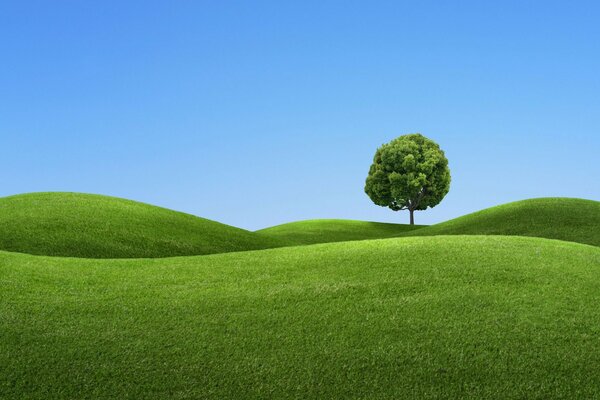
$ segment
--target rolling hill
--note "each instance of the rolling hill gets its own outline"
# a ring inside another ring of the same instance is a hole
[[[538,198],[509,203],[486,209],[438,224],[425,227],[412,231],[401,233],[402,236],[459,235],[471,234],[478,235],[512,235],[541,237],[582,243],[596,246],[600,246],[600,202],[591,200],[568,198]]]
[[[562,198],[531,199],[497,206],[432,226],[420,226],[347,220],[311,220],[288,223],[252,232],[191,215],[128,200],[98,195],[53,192],[49,193],[34,193],[0,198],[0,250],[40,255],[93,258],[147,258],[210,254],[332,242],[374,239],[403,236],[461,235],[467,234],[537,236],[600,246],[600,202],[589,200]]]
[[[571,241],[600,246],[600,201],[565,198],[547,198],[524,200],[487,209],[432,226],[420,226],[347,220],[311,220],[288,223],[252,232],[191,215],[128,200],[98,195],[53,192],[55,193],[36,193],[0,198],[0,250],[41,255],[98,258],[123,258],[162,257],[209,254],[331,242],[385,238],[399,236],[418,236],[479,234],[534,236]]]
[[[436,236],[357,241],[192,257],[133,260],[109,260],[43,257],[0,251],[0,398],[60,399],[85,398],[219,399],[284,398],[324,399],[351,398],[404,399],[429,398],[597,398],[600,394],[600,344],[598,329],[600,322],[600,248],[549,239],[500,236]]]
[[[410,225],[387,223],[334,219],[321,219],[319,220],[310,220],[288,223],[260,230],[256,232],[267,237],[271,237],[286,243],[298,245],[320,243],[357,240],[386,238],[397,236],[402,233],[423,227],[419,225]]]
[[[98,258],[128,258],[196,255],[276,247],[280,245],[276,240],[206,219],[158,207],[123,199],[97,195],[53,192],[49,193],[34,193],[0,198],[0,250],[41,255]]]

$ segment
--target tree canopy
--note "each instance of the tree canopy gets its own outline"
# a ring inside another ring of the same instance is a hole
[[[394,211],[409,210],[411,224],[414,224],[414,211],[430,209],[440,203],[449,190],[451,177],[447,159],[437,143],[420,134],[416,133],[401,136],[378,148],[376,152],[366,180],[365,191],[374,203],[380,206],[388,207]]]

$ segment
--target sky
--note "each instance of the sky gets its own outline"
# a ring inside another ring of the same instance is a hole
[[[364,193],[364,182],[376,148],[402,134],[419,132],[438,142],[448,158],[452,176],[450,192],[436,208],[416,213],[416,223],[432,224],[505,202],[535,197],[556,196],[600,199],[600,1],[561,1],[389,1],[239,1],[0,1],[0,196],[39,191],[70,191],[111,195],[151,203],[252,230],[290,221],[317,218],[340,218],[407,223],[409,214],[375,206]]]

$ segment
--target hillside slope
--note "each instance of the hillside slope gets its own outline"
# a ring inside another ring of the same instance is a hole
[[[255,232],[266,237],[270,237],[291,244],[298,244],[296,245],[370,239],[375,239],[393,237],[405,232],[422,227],[418,225],[413,226],[401,224],[385,223],[336,219],[321,219],[317,220],[308,220],[288,223],[260,230]]]
[[[318,399],[521,398],[598,398],[600,394],[600,307],[600,248],[573,243],[536,238],[487,236],[439,236],[360,241],[170,259],[120,260],[66,259],[0,252],[0,399],[92,398],[215,399],[290,398]]]
[[[568,198],[538,198],[509,203],[486,209],[441,223],[401,234],[403,236],[458,235],[468,234],[483,235],[513,235],[543,237],[600,246],[600,202],[591,200]]]
[[[279,245],[272,239],[259,236],[247,231],[191,215],[128,200],[98,195],[53,192],[49,193],[34,193],[0,198],[0,250],[20,252],[40,255],[103,258],[161,257],[187,255],[196,255],[273,247]]]

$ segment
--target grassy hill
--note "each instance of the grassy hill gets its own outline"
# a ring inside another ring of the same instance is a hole
[[[455,219],[401,234],[405,236],[455,235],[471,234],[482,235],[509,235],[532,236],[570,241],[600,246],[600,202],[591,200],[568,198],[537,198],[504,204],[460,217]]]
[[[276,239],[289,244],[294,244],[298,245],[356,240],[375,239],[393,237],[405,232],[422,227],[418,225],[413,226],[401,224],[371,222],[350,220],[332,219],[321,219],[319,220],[310,220],[288,223],[264,229],[257,231],[259,234]]]
[[[487,236],[435,236],[348,242],[193,257],[135,260],[66,259],[0,252],[0,399],[94,398],[211,399],[289,398],[324,399],[346,398],[393,399],[438,398],[599,398],[600,380],[600,248],[573,243],[537,238]]]
[[[128,200],[104,196],[73,193],[34,193],[0,198],[0,250],[19,252],[41,255],[104,258],[160,257],[184,255],[196,255],[273,247],[278,245],[275,240],[213,221],[174,211]]]
[[[431,226],[397,224],[331,219],[300,221],[275,226],[257,231],[261,236],[269,237],[288,244],[296,245],[407,236],[456,235],[513,235],[542,237],[576,242],[600,246],[600,202],[590,200],[567,198],[539,198],[514,202],[490,208]]]
[[[187,214],[128,200],[104,196],[73,193],[33,193],[0,198],[0,250],[19,252],[41,255],[98,258],[129,258],[198,255],[279,247],[286,245],[296,245],[405,236],[420,236],[462,234],[489,234],[535,236],[572,241],[600,246],[600,202],[588,200],[561,198],[532,199],[503,205],[484,210],[433,226],[423,226],[344,220],[314,220],[294,222],[251,232]]]

